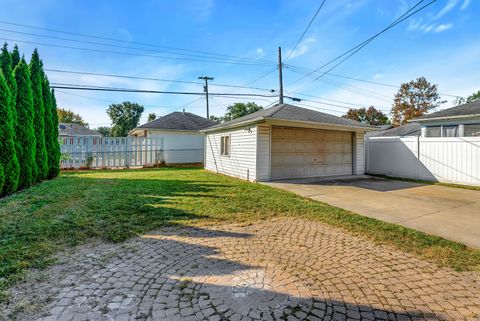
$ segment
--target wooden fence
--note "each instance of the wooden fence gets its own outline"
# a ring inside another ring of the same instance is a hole
[[[127,168],[132,167],[155,166],[160,164],[163,160],[162,148],[164,140],[160,137],[63,137],[61,140],[61,151],[62,155],[61,166],[62,169],[75,168],[90,168],[94,169],[103,168]]]

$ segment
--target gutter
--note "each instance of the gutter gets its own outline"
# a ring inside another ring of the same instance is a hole
[[[426,118],[420,118],[408,120],[407,122],[421,122],[439,120],[456,119],[465,118],[476,117],[480,117],[480,114],[469,114],[471,115],[467,115],[449,116],[438,117]]]
[[[212,127],[201,130],[199,131],[203,133],[217,131],[239,127],[241,127],[245,125],[256,123],[260,123],[265,122],[266,118],[267,117],[260,117],[236,123],[233,124],[216,127]]]

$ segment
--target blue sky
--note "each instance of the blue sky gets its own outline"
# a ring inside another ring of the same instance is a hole
[[[232,1],[208,0],[158,1],[98,1],[48,0],[38,1],[2,0],[0,21],[123,40],[116,42],[0,23],[0,39],[12,45],[16,42],[28,58],[34,48],[38,47],[46,68],[198,82],[197,77],[205,75],[216,77],[211,83],[210,92],[230,92],[235,89],[213,86],[217,84],[243,85],[262,75],[268,74],[249,86],[277,89],[278,77],[275,68],[278,46],[282,46],[284,58],[288,55],[321,2],[320,0]],[[466,96],[480,88],[480,39],[478,35],[480,23],[475,14],[480,12],[480,0],[440,0],[382,35],[327,75],[307,86],[313,78],[308,77],[291,85],[301,74],[318,67],[384,28],[419,0],[326,0],[323,8],[299,45],[287,62],[290,66],[283,71],[287,95],[306,98],[316,101],[302,101],[300,105],[337,115],[343,114],[348,106],[374,105],[388,112],[391,106],[395,88],[339,77],[343,76],[395,85],[423,76],[433,83],[438,84],[440,93]],[[116,93],[57,90],[58,106],[79,112],[94,128],[110,124],[105,111],[110,103],[131,100],[145,105],[144,121],[150,111],[160,115],[183,109],[205,116],[205,102],[201,97],[158,94]],[[51,82],[155,90],[187,91],[202,92],[202,85],[47,72]],[[214,96],[211,100],[211,114],[222,115],[229,104],[238,101],[254,101],[263,106],[273,103],[275,98],[236,99]],[[261,60],[261,65],[237,64],[225,56],[220,63],[182,59],[206,60],[204,51]],[[158,47],[139,46],[139,42],[192,50],[196,52],[181,51],[192,56],[178,55],[179,51]],[[268,92],[254,89],[237,89],[235,93],[269,94]],[[44,44],[87,48],[83,50],[54,47]],[[448,102],[442,108],[451,106],[452,96],[443,96]],[[117,53],[87,51],[91,49],[121,52]],[[82,43],[78,41],[96,42],[101,44]]]

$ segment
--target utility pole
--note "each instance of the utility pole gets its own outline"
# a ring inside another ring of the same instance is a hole
[[[281,47],[278,47],[278,60],[279,78],[279,104],[283,104],[284,103],[283,88],[283,81],[282,68],[283,68],[282,64]]]
[[[209,119],[209,105],[208,88],[208,81],[210,80],[214,80],[214,78],[212,77],[205,76],[201,77],[198,77],[199,80],[203,80],[205,81],[204,90],[205,94],[206,92],[206,111],[207,119]]]

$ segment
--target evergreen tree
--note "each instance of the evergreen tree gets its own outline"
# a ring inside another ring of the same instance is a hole
[[[2,165],[0,165],[0,189],[2,189],[4,181],[4,171]]]
[[[51,137],[53,141],[52,152],[53,157],[49,158],[49,162],[51,165],[48,178],[52,178],[58,176],[60,169],[60,147],[58,139],[58,124],[57,107],[55,95],[53,88],[51,94],[51,113],[50,113],[52,121],[52,135]]]
[[[15,135],[11,109],[12,108],[10,91],[2,71],[0,71],[0,152],[0,164],[4,172],[3,174],[4,178],[3,185],[0,185],[0,196],[14,192],[18,188],[19,172],[19,162],[16,154],[15,141]]]
[[[12,69],[14,69],[20,62],[21,61],[20,56],[19,50],[17,45],[15,45],[13,50],[11,54],[12,62]]]
[[[6,82],[9,88],[10,96],[8,109],[4,118],[1,118],[0,121],[11,125],[9,133],[8,130],[5,137],[5,150],[8,154],[10,159],[9,164],[4,164],[4,171],[7,175],[5,185],[3,191],[0,188],[0,194],[6,194],[14,192],[18,188],[19,170],[19,165],[17,155],[17,151],[18,147],[16,141],[14,132],[17,121],[17,115],[15,106],[17,89],[15,80],[13,76],[11,55],[8,51],[7,45],[5,42],[0,55],[0,68],[3,73]],[[13,135],[10,137],[13,142],[13,151],[11,148],[9,135]]]
[[[20,161],[20,170],[19,187],[27,187],[33,184],[36,173],[36,165],[35,161],[36,143],[34,132],[33,115],[34,115],[32,91],[28,66],[24,59],[22,58],[14,70],[14,76],[17,86],[16,108],[18,120],[15,129],[15,133],[18,146],[17,156]]]
[[[36,159],[37,168],[35,181],[41,181],[47,177],[48,169],[48,162],[45,138],[45,123],[44,119],[45,113],[43,97],[43,75],[42,66],[37,49],[35,49],[32,55],[29,67],[30,73],[30,78],[33,98],[34,116],[34,131],[36,139]]]
[[[52,111],[53,113],[52,100],[52,96],[48,79],[44,73],[43,77],[42,88],[42,92],[44,105],[45,141],[45,145],[46,147],[48,164],[47,169],[47,178],[52,178],[51,174],[55,165],[54,163],[56,159],[55,154],[57,151],[54,144],[58,144],[58,136],[54,135],[53,122]]]

